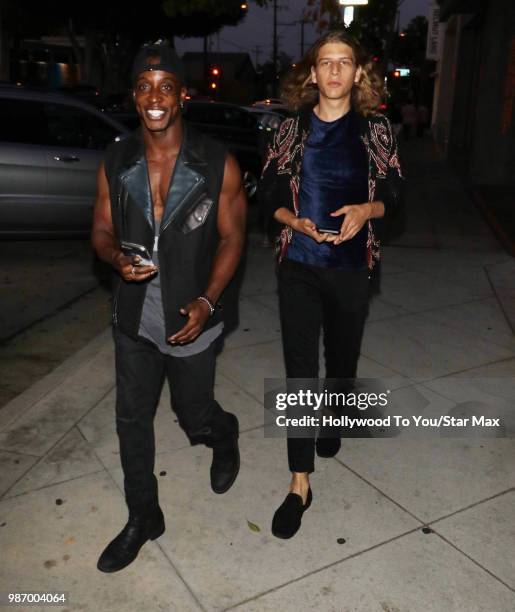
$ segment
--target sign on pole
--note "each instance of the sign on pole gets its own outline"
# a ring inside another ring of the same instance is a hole
[[[441,29],[439,20],[440,12],[440,8],[434,1],[429,10],[428,29],[426,51],[426,58],[430,60],[439,60],[440,42],[440,31]]]

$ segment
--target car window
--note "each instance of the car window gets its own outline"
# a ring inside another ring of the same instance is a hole
[[[225,125],[230,126],[230,123],[228,119],[227,109],[221,107],[217,107],[213,106],[209,108],[209,123],[217,125]]]
[[[209,104],[196,104],[194,105],[186,105],[184,116],[187,120],[197,123],[217,123],[216,116],[216,108]]]
[[[230,125],[234,127],[251,129],[256,127],[256,122],[254,118],[249,114],[239,109],[235,108],[224,109],[224,123]]]
[[[210,105],[187,105],[185,114],[184,115],[187,120],[198,123],[203,123],[222,126],[226,126],[234,128],[241,128],[254,129],[256,126],[256,121],[253,116],[237,108],[208,104]]]
[[[0,141],[15,143],[40,145],[46,143],[47,137],[46,121],[43,103],[35,101],[5,98],[0,98]]]
[[[221,118],[219,108],[207,104],[205,105],[187,105],[183,116],[189,121],[197,123],[212,124],[220,124]]]
[[[100,118],[80,108],[61,104],[54,104],[46,103],[45,110],[48,123],[49,144],[55,146],[102,150],[119,135],[118,131]]]

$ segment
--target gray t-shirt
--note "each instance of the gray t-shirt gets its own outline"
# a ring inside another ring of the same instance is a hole
[[[154,343],[162,353],[178,357],[187,357],[202,352],[223,332],[223,321],[203,332],[193,341],[184,345],[171,345],[166,341],[164,317],[159,272],[150,281],[147,286],[146,296],[144,301],[139,330],[139,335]],[[154,264],[158,266],[158,239],[160,223],[156,218],[155,223],[155,237],[152,258]],[[186,325],[187,317],[183,317]]]

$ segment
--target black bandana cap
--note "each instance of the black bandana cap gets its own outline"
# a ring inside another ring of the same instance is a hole
[[[159,42],[143,45],[139,50],[134,60],[131,75],[131,81],[134,84],[141,73],[147,71],[155,71],[157,70],[166,71],[177,75],[182,83],[184,79],[184,65],[174,49],[170,45],[157,41]],[[154,59],[154,63],[149,63],[149,59]],[[158,63],[154,58],[159,59]]]

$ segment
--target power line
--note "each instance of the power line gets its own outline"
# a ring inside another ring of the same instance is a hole
[[[220,37],[220,40],[226,44],[240,49],[245,51],[250,52],[249,48],[232,42]]]

